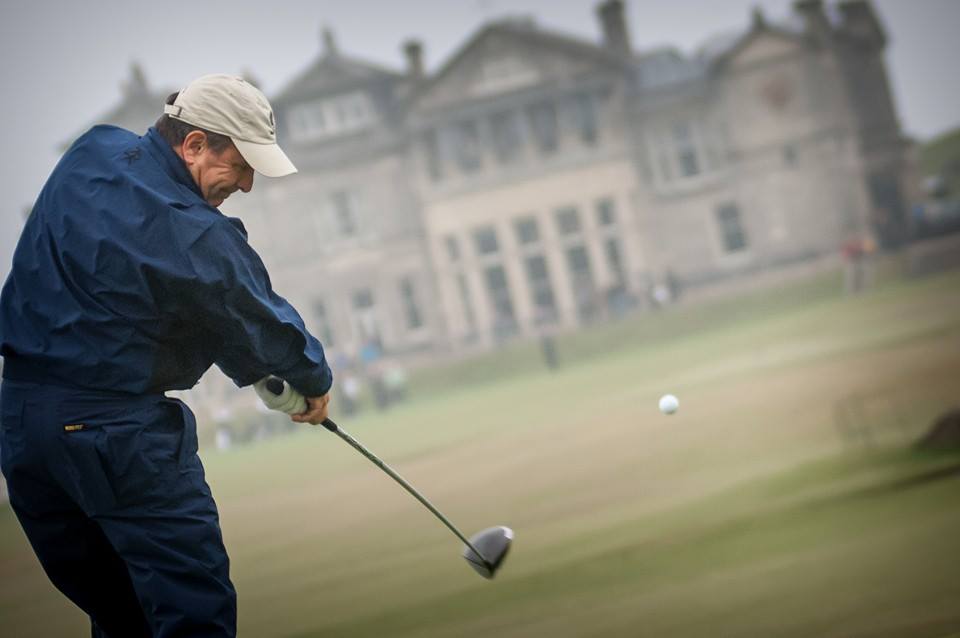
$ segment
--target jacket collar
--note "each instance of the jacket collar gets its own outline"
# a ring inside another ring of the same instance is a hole
[[[143,144],[147,149],[157,160],[164,170],[176,181],[186,186],[203,201],[203,195],[183,161],[174,151],[169,144],[154,127],[151,127],[141,139]]]

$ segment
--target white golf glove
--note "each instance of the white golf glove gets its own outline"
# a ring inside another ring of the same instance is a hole
[[[291,415],[304,413],[307,409],[307,404],[305,398],[288,384],[275,377],[266,377],[253,384],[254,389],[262,402],[270,409],[286,413]],[[283,390],[280,394],[276,394],[267,388],[267,383],[272,380],[274,386],[278,382],[282,383]]]

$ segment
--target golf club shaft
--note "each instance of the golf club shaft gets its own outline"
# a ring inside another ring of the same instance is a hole
[[[489,566],[489,562],[483,555],[450,521],[411,485],[401,476],[349,434],[343,430],[334,422],[328,418],[321,424],[327,429],[336,434],[386,473],[404,488],[430,511],[468,547]]]

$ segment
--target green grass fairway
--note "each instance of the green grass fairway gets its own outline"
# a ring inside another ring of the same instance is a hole
[[[960,272],[914,280],[891,280],[858,297],[841,297],[834,275],[739,299],[676,307],[568,337],[559,346],[564,367],[552,374],[541,368],[535,345],[522,346],[415,378],[413,400],[387,413],[369,412],[340,424],[419,488],[467,534],[503,523],[517,532],[511,553],[496,580],[484,581],[460,559],[460,543],[417,502],[354,450],[323,429],[312,429],[226,453],[204,455],[209,479],[218,501],[239,598],[241,635],[253,637],[707,637],[942,637],[960,634],[960,453],[919,452],[909,446],[946,408],[960,404]],[[85,619],[47,583],[8,506],[0,506],[0,634],[12,636],[85,636]],[[845,445],[835,426],[835,409],[853,403],[871,428],[871,447]],[[657,411],[657,398],[668,391],[680,397],[680,412],[668,418]]]

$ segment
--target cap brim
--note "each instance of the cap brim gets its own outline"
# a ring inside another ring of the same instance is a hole
[[[236,139],[233,139],[234,144],[247,163],[257,172],[267,177],[279,177],[295,173],[297,169],[277,144],[259,144]]]

